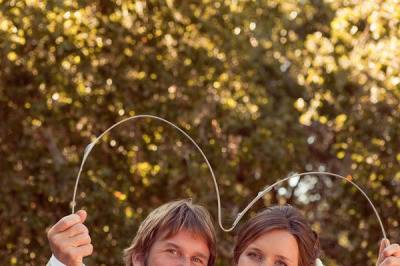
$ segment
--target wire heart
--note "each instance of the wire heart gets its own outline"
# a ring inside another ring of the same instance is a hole
[[[336,174],[328,172],[306,172],[298,174],[296,173],[277,181],[271,185],[266,187],[258,193],[256,197],[240,212],[238,214],[231,227],[225,228],[222,223],[221,206],[221,202],[218,184],[213,170],[205,154],[196,142],[183,130],[170,121],[157,116],[143,114],[145,115],[138,115],[126,118],[114,124],[102,133],[85,148],[84,154],[76,180],[71,205],[73,214],[75,211],[77,190],[80,178],[84,165],[88,156],[97,142],[108,132],[119,125],[128,121],[143,118],[152,118],[163,122],[171,126],[176,129],[189,139],[201,154],[207,165],[212,176],[215,190],[217,196],[218,214],[218,222],[220,227],[224,232],[228,232],[232,231],[247,212],[255,203],[274,187],[292,178],[297,177],[299,178],[308,175],[316,175],[319,177],[324,176],[329,176],[345,180],[357,188],[367,200],[372,208],[379,222],[383,236],[386,240],[386,232],[378,212],[372,202],[364,191],[355,183],[349,178]]]

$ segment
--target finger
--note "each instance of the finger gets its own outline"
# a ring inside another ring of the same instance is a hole
[[[385,238],[381,240],[380,245],[378,258],[377,265],[380,265],[383,261],[385,257],[384,256],[383,252],[384,250],[390,243],[388,239]]]
[[[83,224],[81,223],[77,223],[66,230],[57,234],[61,237],[59,238],[67,239],[83,233],[89,233],[89,231],[87,227]]]
[[[75,247],[85,246],[86,245],[91,243],[91,239],[89,235],[90,234],[84,233],[75,236],[69,239],[68,240],[68,246]]]
[[[85,244],[87,245],[80,246],[73,249],[72,251],[75,256],[78,257],[78,256],[82,258],[91,255],[93,252],[93,245],[91,244]],[[80,264],[79,266],[81,266]]]
[[[93,252],[93,246],[92,244],[89,244],[79,247],[81,250],[83,257],[85,257],[91,255]]]
[[[390,245],[383,250],[383,254],[385,257],[389,257],[392,256],[400,258],[400,248],[399,244],[394,244]]]
[[[72,226],[80,222],[81,222],[80,216],[76,214],[72,214],[67,216],[66,216],[59,220],[50,230],[51,231],[55,233],[62,232],[66,230]]]
[[[385,259],[382,264],[379,265],[381,266],[400,266],[400,258],[393,257],[389,257]]]
[[[382,238],[380,245],[379,254],[381,254],[386,247],[390,245],[390,241],[388,239],[384,238],[383,240]]]
[[[81,223],[84,223],[87,217],[87,212],[84,210],[80,210],[77,212],[75,213],[80,217],[81,221]]]

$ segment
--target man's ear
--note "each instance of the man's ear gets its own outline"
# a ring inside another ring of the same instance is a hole
[[[132,254],[132,265],[135,266],[143,266],[145,265],[143,255],[141,254]]]

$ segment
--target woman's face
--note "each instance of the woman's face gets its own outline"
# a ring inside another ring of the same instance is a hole
[[[299,256],[299,251],[297,242],[295,237],[286,230],[272,230],[263,234],[254,241],[250,243],[241,255],[240,255],[237,266],[253,266],[257,265],[270,266],[298,266]]]

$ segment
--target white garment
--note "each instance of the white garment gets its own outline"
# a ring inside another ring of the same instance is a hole
[[[316,266],[324,266],[321,260],[318,258],[316,261]]]
[[[52,254],[52,255],[49,261],[46,265],[47,266],[67,266],[61,262]],[[85,266],[83,263],[82,266]]]

